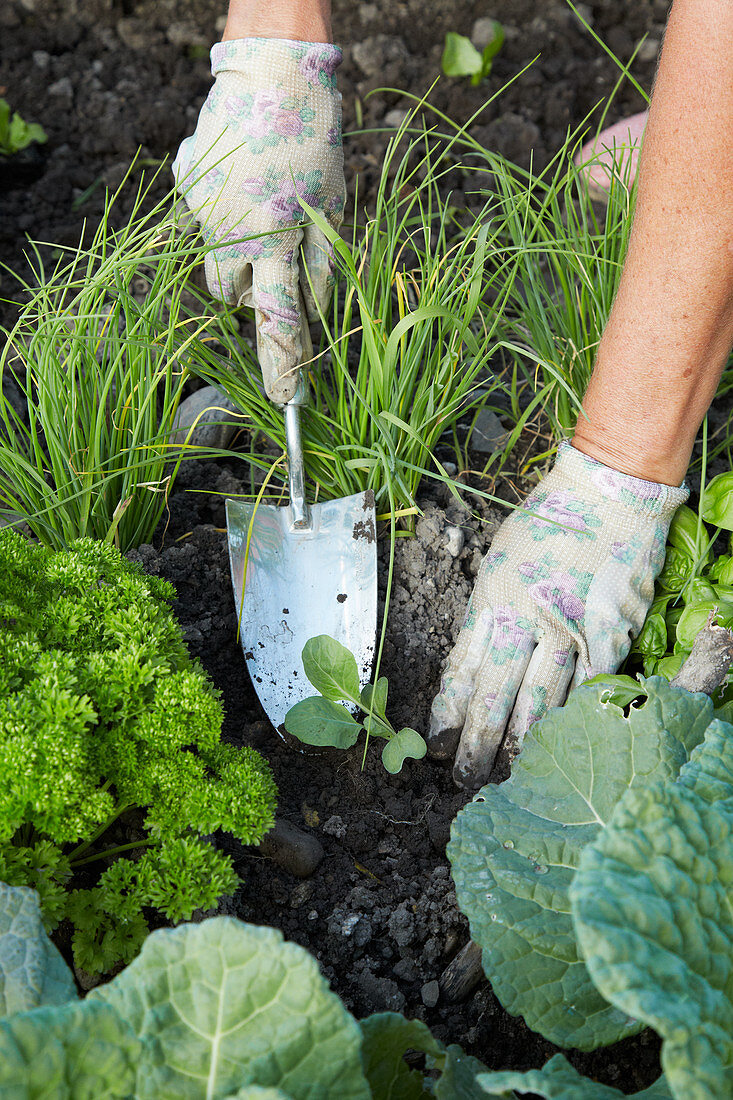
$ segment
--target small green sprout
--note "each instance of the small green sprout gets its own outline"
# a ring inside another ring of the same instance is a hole
[[[473,45],[469,38],[453,32],[447,32],[441,63],[442,70],[445,75],[453,77],[463,77],[470,76],[472,85],[477,85],[490,74],[494,58],[501,48],[505,39],[504,29],[498,21],[492,20],[492,37],[481,52]]]
[[[308,681],[322,694],[302,700],[288,711],[284,723],[288,732],[305,744],[349,748],[355,744],[362,730],[370,736],[378,736],[387,740],[382,752],[382,760],[386,770],[393,774],[400,771],[406,758],[422,759],[427,751],[426,743],[420,734],[408,727],[396,731],[386,717],[388,683],[386,677],[380,677],[375,684],[369,684],[360,690],[359,672],[354,655],[336,640],[325,634],[307,640],[301,656]],[[365,713],[364,721],[358,721],[340,700],[345,700]]]
[[[12,155],[24,149],[34,142],[41,144],[47,142],[47,135],[39,124],[25,122],[18,112],[14,112],[11,119],[10,107],[5,99],[0,98],[0,155]]]

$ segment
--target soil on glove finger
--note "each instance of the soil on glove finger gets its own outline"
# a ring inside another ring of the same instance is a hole
[[[271,763],[280,790],[279,816],[318,837],[326,853],[315,874],[300,880],[249,849],[232,848],[244,885],[223,909],[251,922],[273,925],[314,953],[328,979],[357,1017],[388,1008],[425,1020],[438,1038],[456,1043],[495,1069],[540,1067],[555,1049],[502,1010],[485,980],[460,1004],[447,1003],[435,982],[468,938],[467,923],[457,909],[445,849],[452,819],[469,796],[456,790],[448,765],[409,761],[397,777],[385,773],[374,744],[363,768],[361,747],[344,754],[305,755],[295,752],[276,737],[260,709],[238,646],[226,544],[223,498],[242,489],[243,470],[214,462],[184,465],[165,530],[130,556],[177,586],[176,610],[191,650],[203,662],[224,697],[226,738],[257,747]],[[105,188],[117,187],[138,147],[144,162],[170,157],[192,129],[211,82],[207,52],[223,28],[223,0],[6,0],[0,6],[0,93],[29,121],[41,122],[49,136],[39,178],[0,194],[0,261],[21,270],[26,236],[52,243],[42,252],[77,243],[84,220],[93,229],[101,214]],[[619,71],[573,16],[564,0],[481,0],[375,0],[369,3],[334,0],[334,39],[345,47],[340,77],[345,129],[378,130],[345,138],[347,176],[352,192],[358,176],[360,205],[371,205],[389,135],[412,101],[399,92],[373,92],[384,84],[422,95],[437,76],[446,31],[470,34],[478,18],[498,18],[507,37],[488,81],[476,88],[462,80],[441,80],[432,101],[462,124],[486,104],[497,90],[537,57],[528,71],[482,111],[469,130],[478,140],[521,164],[545,164],[565,138],[614,87]],[[382,671],[390,680],[390,719],[423,731],[443,663],[456,637],[479,565],[500,517],[488,506],[470,510],[438,496],[424,497],[415,539],[399,539]],[[625,63],[644,34],[650,35],[633,70],[643,87],[650,88],[668,0],[599,0],[576,6]],[[658,1042],[649,1032],[609,1050],[570,1058],[581,1071],[628,1092],[647,1086],[659,1075]],[[626,83],[609,111],[608,122],[643,108],[642,98]],[[0,295],[11,296],[18,290],[4,270]],[[381,576],[386,577],[387,539],[380,538]],[[154,187],[159,198],[169,186],[167,172]]]

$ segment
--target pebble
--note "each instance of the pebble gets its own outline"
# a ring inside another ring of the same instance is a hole
[[[396,108],[389,111],[384,118],[384,125],[391,128],[398,129],[407,117],[409,112],[406,109]]]
[[[594,13],[591,5],[587,3],[576,3],[575,6],[577,15],[585,21],[588,25],[592,27],[594,22]]]
[[[337,839],[342,839],[346,836],[347,830],[346,826],[342,818],[338,815],[332,815],[323,826],[323,832],[333,836]]]
[[[89,973],[81,967],[74,964],[73,968],[76,979],[82,990],[89,991],[102,984],[104,980],[103,976]]]
[[[351,913],[346,916],[342,922],[340,930],[342,935],[347,937],[351,936],[360,920],[359,914]]]
[[[484,407],[479,412],[469,439],[469,447],[480,454],[492,454],[504,447],[507,437],[507,433],[497,415],[491,409]]]
[[[133,50],[146,50],[150,42],[150,33],[147,21],[133,17],[125,17],[118,19],[116,26],[117,34],[124,45]]]
[[[429,1008],[435,1007],[438,1003],[440,992],[439,984],[437,980],[431,980],[423,985],[420,992],[421,998],[424,1005]]]
[[[494,39],[495,33],[494,25],[495,21],[492,17],[481,17],[474,22],[470,37],[471,42],[477,50],[482,51]]]
[[[289,902],[291,908],[297,909],[306,902],[309,901],[314,891],[314,885],[312,881],[308,880],[303,880],[296,885],[290,895]]]
[[[405,43],[400,37],[378,34],[367,38],[353,45],[352,54],[354,60],[365,76],[370,77],[380,75],[387,64],[405,61],[409,56]]]
[[[446,528],[445,534],[447,539],[447,549],[452,558],[457,558],[460,554],[463,548],[465,540],[465,533],[461,527],[452,526]]]
[[[320,841],[315,837],[282,820],[276,820],[275,824],[260,842],[257,849],[265,856],[272,859],[278,866],[299,878],[305,878],[311,875],[321,863],[325,853]]]
[[[214,448],[227,448],[244,421],[229,398],[214,386],[205,386],[189,396],[179,406],[174,423],[175,433],[172,440],[183,443],[186,439],[187,429],[196,424],[188,441],[189,445]]]
[[[73,100],[73,86],[69,77],[63,77],[50,85],[47,90],[47,96],[57,99],[57,106],[63,109],[71,107]]]
[[[637,54],[637,59],[641,62],[652,62],[656,61],[658,56],[661,45],[660,39],[655,37],[648,37],[641,45]]]
[[[174,22],[169,24],[166,31],[166,36],[169,42],[175,46],[182,48],[193,46],[196,47],[207,47],[211,45],[209,37],[201,33],[192,23],[180,22]]]

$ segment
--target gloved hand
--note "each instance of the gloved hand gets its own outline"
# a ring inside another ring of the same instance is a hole
[[[177,188],[200,224],[205,237],[222,245],[206,257],[206,280],[211,293],[228,303],[255,307],[258,354],[267,394],[274,401],[285,402],[293,396],[303,352],[300,288],[309,319],[317,320],[316,300],[325,309],[332,289],[331,247],[321,230],[312,225],[298,201],[299,196],[321,213],[335,230],[341,225],[345,199],[341,129],[341,97],[335,86],[335,71],[341,60],[341,50],[334,45],[265,38],[250,38],[217,43],[211,51],[212,73],[217,78],[201,111],[195,133],[183,142],[172,165]],[[314,290],[299,263],[304,259]]]
[[[500,528],[480,569],[463,628],[448,661],[440,691],[432,705],[428,750],[434,758],[449,758],[457,750],[453,775],[458,784],[473,789],[486,782],[506,728],[518,748],[528,727],[550,707],[563,704],[568,689],[599,673],[615,672],[642,626],[653,597],[655,579],[663,566],[667,533],[673,515],[689,494],[688,489],[644,481],[608,468],[564,442],[552,471]]]

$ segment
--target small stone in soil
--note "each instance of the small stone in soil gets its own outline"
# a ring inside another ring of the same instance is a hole
[[[448,553],[455,559],[459,556],[463,548],[465,540],[465,536],[464,531],[459,527],[451,526],[446,528],[445,533]]]
[[[435,1007],[438,1003],[440,992],[439,984],[437,980],[431,980],[423,985],[421,989],[421,998],[424,1005],[429,1008]]]
[[[503,447],[506,441],[507,433],[498,417],[491,409],[483,408],[478,415],[469,439],[469,447],[480,454],[492,454]]]
[[[259,851],[272,860],[285,870],[301,878],[306,878],[314,872],[321,862],[325,854],[322,846],[317,838],[282,820],[278,820],[270,831],[263,838],[258,846]]]

